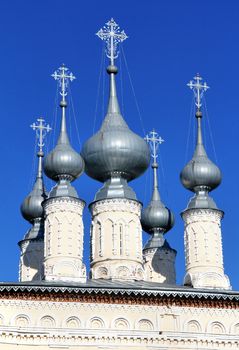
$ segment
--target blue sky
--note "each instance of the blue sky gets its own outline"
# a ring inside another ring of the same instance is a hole
[[[160,168],[160,190],[164,203],[173,210],[176,218],[175,227],[166,235],[171,245],[178,250],[177,263],[177,280],[180,285],[184,275],[183,224],[179,213],[186,207],[191,194],[180,185],[179,174],[185,163],[192,155],[194,146],[195,120],[191,113],[192,93],[185,84],[199,71],[210,87],[206,95],[208,119],[204,118],[204,136],[209,157],[218,164],[223,174],[223,181],[220,187],[212,193],[218,205],[225,213],[222,228],[225,268],[234,289],[239,289],[238,263],[239,225],[238,215],[239,181],[239,110],[238,106],[239,94],[239,20],[239,3],[235,0],[228,1],[204,0],[198,2],[186,0],[119,1],[96,1],[58,0],[26,1],[9,0],[0,2],[0,37],[1,59],[0,87],[1,123],[0,134],[1,156],[1,194],[0,209],[1,229],[0,280],[18,280],[19,249],[17,243],[24,235],[29,225],[21,216],[19,208],[22,201],[30,190],[34,176],[34,152],[35,136],[29,125],[42,115],[51,126],[55,126],[56,108],[56,82],[49,76],[64,62],[77,77],[71,86],[77,129],[72,108],[68,110],[68,128],[74,147],[79,151],[81,146],[100,126],[106,105],[108,92],[107,77],[102,71],[102,43],[94,34],[112,16],[129,37],[123,44],[127,67],[122,53],[117,62],[120,72],[117,78],[119,97],[124,116],[129,126],[140,135],[155,128],[166,141],[161,147]],[[80,196],[88,204],[93,200],[95,192],[102,185],[84,175],[74,183]],[[148,203],[151,193],[152,175],[148,172],[131,184],[141,201]],[[89,228],[90,216],[86,207],[85,214],[85,261],[89,260]],[[55,143],[59,125],[60,114],[58,110],[55,130],[48,139],[48,150]],[[45,180],[48,190],[54,184],[49,180]]]

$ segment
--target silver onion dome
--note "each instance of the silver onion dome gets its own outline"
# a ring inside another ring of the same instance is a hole
[[[62,182],[63,180],[68,181],[68,184],[62,184],[62,188],[68,186],[69,182],[73,181],[81,175],[84,170],[84,162],[80,154],[79,154],[71,147],[68,136],[66,126],[66,111],[67,103],[66,99],[69,82],[75,79],[74,75],[70,72],[68,68],[63,64],[59,69],[55,71],[52,75],[53,78],[58,81],[60,88],[60,94],[62,98],[60,105],[62,111],[61,124],[61,128],[60,133],[56,147],[48,154],[45,160],[44,165],[44,170],[47,176],[55,181],[59,181]]]
[[[158,167],[157,163],[152,163],[152,167],[154,171],[154,186],[152,198],[147,207],[142,210],[141,218],[141,222],[143,230],[151,234],[155,232],[167,233],[165,232],[169,231],[173,227],[174,223],[174,216],[171,210],[170,210],[162,203],[158,189],[157,172],[157,167]]]
[[[205,188],[209,192],[216,188],[221,182],[221,174],[220,170],[208,157],[204,148],[202,139],[201,124],[202,113],[200,111],[196,111],[196,116],[198,123],[198,131],[196,148],[193,157],[181,172],[180,177],[182,183],[184,187],[191,191],[196,192],[201,188]]]
[[[108,110],[100,130],[85,143],[82,150],[82,155],[85,161],[85,172],[91,177],[99,181],[104,182],[112,177],[117,176],[125,179],[128,181],[135,179],[139,176],[148,168],[150,160],[150,155],[147,143],[140,137],[130,130],[121,114],[117,98],[115,82],[115,75],[117,72],[117,68],[111,65],[106,69],[110,76],[110,92]]]
[[[28,221],[32,223],[35,219],[43,217],[43,210],[42,203],[47,197],[47,195],[45,191],[42,178],[38,177],[37,178],[32,191],[31,192],[24,200],[21,206],[21,212],[24,218]]]
[[[53,180],[57,181],[62,178],[66,178],[72,181],[80,176],[84,169],[84,162],[81,156],[71,147],[66,130],[65,124],[65,120],[63,120],[60,135],[56,146],[47,156],[44,163],[44,170],[46,175]]]

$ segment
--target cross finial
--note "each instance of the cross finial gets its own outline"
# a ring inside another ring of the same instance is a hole
[[[202,105],[202,100],[203,94],[209,87],[206,82],[202,83],[202,79],[198,73],[187,85],[188,86],[193,90],[195,98],[195,103],[198,110],[200,110],[200,109]]]
[[[153,129],[153,131],[149,132],[150,133],[146,135],[145,139],[148,144],[149,144],[151,152],[151,155],[153,159],[154,164],[157,164],[158,150],[159,145],[163,143],[164,141],[160,135]]]
[[[106,42],[106,54],[109,59],[110,57],[111,65],[115,64],[114,63],[114,59],[118,57],[119,52],[118,51],[117,45],[127,39],[128,37],[124,31],[124,30],[120,31],[120,28],[113,18],[110,18],[112,19],[108,21],[105,26],[99,30],[96,34],[100,39]]]
[[[31,125],[30,126],[36,133],[38,140],[39,152],[42,156],[42,152],[44,145],[44,139],[47,133],[53,129],[48,125],[50,124],[46,124],[44,119],[42,118],[38,118],[36,124],[35,122]]]
[[[76,78],[63,63],[62,66],[57,69],[51,76],[56,80],[59,82],[60,89],[61,89],[60,93],[63,99],[64,102],[67,94],[67,90],[69,82],[70,80],[71,82]]]

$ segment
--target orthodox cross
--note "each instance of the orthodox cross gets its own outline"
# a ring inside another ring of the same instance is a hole
[[[206,82],[202,83],[202,79],[198,73],[187,85],[188,86],[193,90],[195,98],[195,103],[198,110],[200,110],[200,109],[202,105],[202,100],[203,94],[209,87]]]
[[[44,139],[47,133],[53,129],[49,126],[49,124],[46,125],[45,120],[42,118],[38,118],[36,124],[35,122],[31,125],[30,126],[35,132],[36,130],[36,134],[39,141],[38,142],[39,150],[41,154],[44,146]]]
[[[158,150],[159,145],[163,143],[164,141],[155,130],[152,131],[146,135],[145,139],[148,144],[149,144],[151,152],[151,155],[153,159],[153,163],[157,164]]]
[[[42,118],[38,118],[36,124],[35,122],[31,125],[30,126],[35,132],[36,130],[36,135],[38,139],[38,142],[39,150],[37,154],[39,160],[38,165],[38,177],[42,178],[42,159],[44,155],[43,151],[44,143],[44,139],[47,133],[53,129],[48,125],[50,124],[46,124],[44,119]]]
[[[99,30],[96,34],[100,39],[106,42],[106,54],[109,59],[110,59],[111,65],[114,65],[114,59],[118,58],[119,51],[118,53],[117,45],[127,39],[128,37],[124,31],[120,31],[120,28],[113,18],[110,18],[112,19],[108,21],[105,26]]]
[[[63,63],[62,66],[57,69],[51,76],[56,80],[59,82],[60,89],[61,89],[60,94],[62,97],[64,102],[67,94],[67,88],[70,80],[71,82],[76,78]]]

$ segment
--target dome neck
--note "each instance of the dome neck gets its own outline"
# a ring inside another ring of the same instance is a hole
[[[66,121],[66,111],[67,103],[64,97],[60,104],[61,110],[61,126],[60,133],[57,144],[70,144],[67,132]]]
[[[161,201],[158,187],[158,176],[157,171],[158,165],[157,163],[153,163],[152,165],[153,173],[153,182],[154,180],[153,184],[153,188],[152,201]]]
[[[195,194],[190,200],[186,209],[218,209],[216,204],[212,198],[212,197],[209,196],[209,191],[210,189],[206,186],[198,186],[194,188]]]
[[[152,230],[152,235],[147,242],[143,249],[144,251],[148,249],[159,248],[163,246],[165,242],[164,234],[163,230],[155,229]]]
[[[201,122],[202,120],[202,113],[199,109],[196,113],[197,125],[197,137],[196,148],[194,153],[194,157],[201,156],[207,156],[203,143],[202,130]]]
[[[37,154],[38,158],[38,163],[37,178],[43,179],[43,159],[44,155],[43,151],[39,151]]]
[[[111,174],[111,177],[105,182],[103,186],[96,194],[94,201],[116,198],[125,198],[133,200],[137,200],[136,194],[135,193],[132,188],[128,185],[127,180],[122,177],[119,173],[114,173],[116,174]]]
[[[121,114],[117,96],[116,84],[115,77],[116,72],[109,72],[109,70],[108,68],[108,72],[110,80],[109,99],[108,108],[107,113],[109,114],[114,113]],[[111,65],[110,67],[112,67]],[[114,65],[113,67],[115,67]]]

